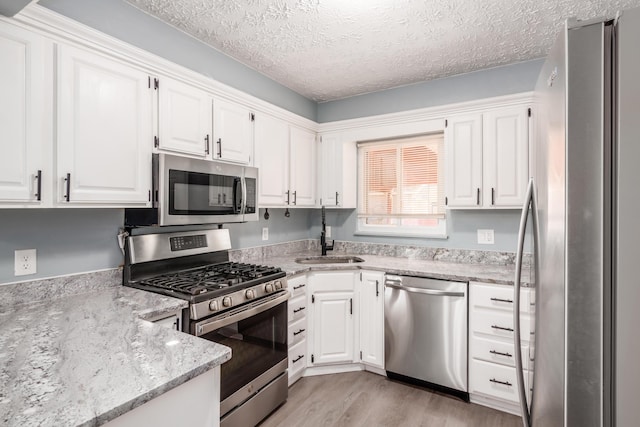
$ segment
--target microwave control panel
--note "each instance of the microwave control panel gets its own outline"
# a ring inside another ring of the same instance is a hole
[[[206,235],[193,235],[189,236],[170,237],[170,243],[171,251],[179,251],[191,249],[202,248],[207,248],[207,242]]]

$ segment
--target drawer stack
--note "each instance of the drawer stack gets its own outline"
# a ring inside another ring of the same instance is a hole
[[[469,390],[472,401],[520,415],[515,365],[515,355],[513,337],[513,287],[509,286],[471,282],[469,292],[469,334]],[[523,367],[525,371],[525,389],[530,394],[529,379],[529,371],[532,367],[532,356],[529,343],[533,343],[534,323],[534,294],[532,289],[522,288],[521,293],[520,316]]]
[[[307,344],[306,340],[307,332],[307,289],[307,279],[306,275],[300,275],[288,279],[288,288],[291,293],[291,298],[288,303],[288,345],[289,349],[288,353],[289,361],[288,367],[289,385],[291,385],[301,377],[304,370],[307,365]]]

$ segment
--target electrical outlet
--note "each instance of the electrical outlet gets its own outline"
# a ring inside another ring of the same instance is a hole
[[[26,250],[15,250],[15,261],[14,270],[15,276],[29,275],[36,274],[37,270],[36,259],[36,249],[30,249]]]
[[[494,230],[492,229],[478,229],[477,232],[477,243],[480,244],[494,244]]]
[[[325,227],[326,231],[326,236],[327,238],[331,238],[332,237],[332,233],[331,226],[327,226]]]
[[[267,241],[269,238],[269,231],[268,227],[263,227],[262,230],[262,239],[263,241]]]

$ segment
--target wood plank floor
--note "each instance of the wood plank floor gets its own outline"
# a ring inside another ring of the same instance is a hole
[[[523,424],[518,417],[475,404],[466,403],[456,398],[390,380],[385,377],[366,372],[345,373],[302,378],[290,388],[288,401],[263,422],[259,427],[340,426],[380,426],[477,427],[519,427]]]

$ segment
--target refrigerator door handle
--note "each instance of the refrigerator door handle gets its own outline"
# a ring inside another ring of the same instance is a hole
[[[538,247],[538,233],[537,202],[535,194],[535,184],[532,177],[528,184],[520,220],[516,261],[516,267],[514,285],[513,322],[514,326],[514,341],[516,372],[517,386],[522,413],[523,427],[531,427],[531,416],[528,405],[524,382],[524,376],[521,352],[520,303],[520,294],[523,253],[526,227],[530,208],[532,213],[534,248],[534,253],[537,253]]]

